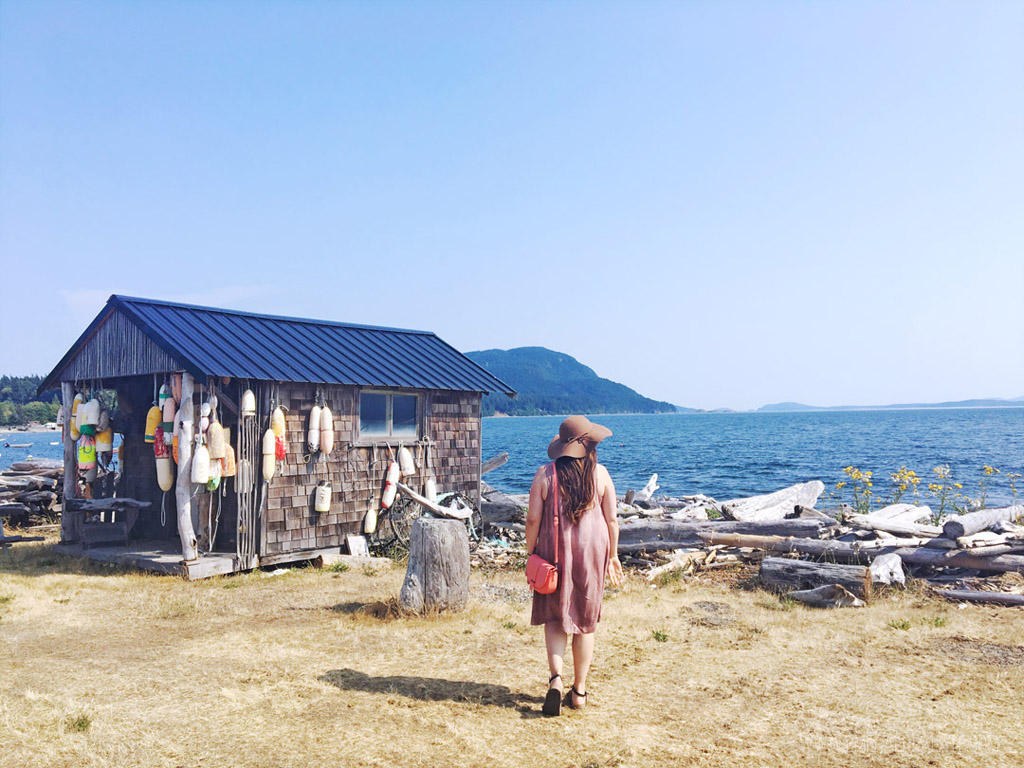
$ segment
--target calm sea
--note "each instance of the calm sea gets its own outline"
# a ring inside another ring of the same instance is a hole
[[[819,479],[830,489],[843,478],[842,468],[850,465],[874,472],[875,491],[888,492],[888,474],[904,466],[933,479],[932,467],[949,463],[955,480],[964,483],[964,492],[976,496],[982,466],[989,465],[1006,472],[1024,472],[1024,408],[993,408],[831,412],[596,416],[592,419],[614,431],[598,450],[619,492],[642,488],[652,473],[657,472],[662,493],[675,496],[702,493],[720,500],[770,492],[797,482]],[[485,458],[507,450],[510,462],[485,476],[488,483],[508,493],[526,493],[537,466],[547,460],[546,449],[562,417],[489,418],[483,419],[483,453]],[[1004,475],[991,480],[988,504],[1012,498]],[[1024,494],[1024,482],[1018,481],[1018,488]]]
[[[884,494],[888,487],[887,474],[905,465],[927,479],[936,465],[949,464],[955,480],[964,483],[964,491],[975,495],[983,465],[1024,474],[1024,408],[996,408],[794,413],[639,415],[610,415],[593,417],[615,432],[599,449],[600,460],[607,466],[619,492],[642,487],[653,472],[659,473],[660,492],[676,496],[703,493],[721,500],[772,491],[797,482],[820,479],[830,488],[843,477],[842,468],[850,465],[875,472],[876,490]],[[485,476],[488,483],[508,493],[526,493],[535,470],[546,458],[546,447],[556,432],[562,417],[488,418],[483,420],[483,454],[486,458],[507,450],[510,462]],[[58,433],[0,432],[0,470],[30,455],[55,458],[63,456]],[[991,480],[988,502],[1010,501],[1010,493],[1003,474]],[[3,442],[33,444],[28,448],[4,448]],[[1024,481],[1017,484],[1024,493]]]

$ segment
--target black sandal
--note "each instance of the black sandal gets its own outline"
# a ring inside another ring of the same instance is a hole
[[[561,674],[555,674],[549,678],[549,688],[542,707],[542,713],[546,716],[556,716],[560,715],[562,699],[561,692],[557,689],[550,687],[550,685],[556,678],[560,678]]]
[[[572,701],[572,696],[574,695],[582,699],[586,700],[589,692],[581,693],[576,690],[574,684],[568,693],[565,694],[564,703],[569,707],[573,709],[581,709]]]

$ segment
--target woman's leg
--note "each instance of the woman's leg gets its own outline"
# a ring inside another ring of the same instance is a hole
[[[549,686],[563,691],[563,685],[561,677],[565,652],[567,643],[567,637],[558,622],[549,622],[545,625],[545,640],[549,666],[549,676],[559,676],[550,682]]]
[[[581,695],[587,693],[586,680],[593,657],[595,642],[595,633],[581,634],[573,634],[572,645],[574,668],[574,675],[573,688]],[[586,702],[585,697],[573,695],[573,704],[578,707],[583,706]]]

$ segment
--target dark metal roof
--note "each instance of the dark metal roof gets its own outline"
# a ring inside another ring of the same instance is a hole
[[[107,305],[44,383],[55,380],[72,355],[112,308],[121,311],[141,328],[158,346],[183,364],[184,368],[204,382],[209,375],[252,379],[422,389],[515,393],[513,389],[431,332],[398,329],[275,316],[113,295]]]

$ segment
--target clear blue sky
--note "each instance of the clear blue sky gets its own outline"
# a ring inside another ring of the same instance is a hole
[[[464,351],[540,344],[572,355],[602,374],[654,397],[687,406],[748,408],[786,399],[815,404],[871,404],[1024,394],[1024,3],[966,2],[463,2],[0,2],[0,372],[48,372],[113,292],[273,313],[429,329]]]

